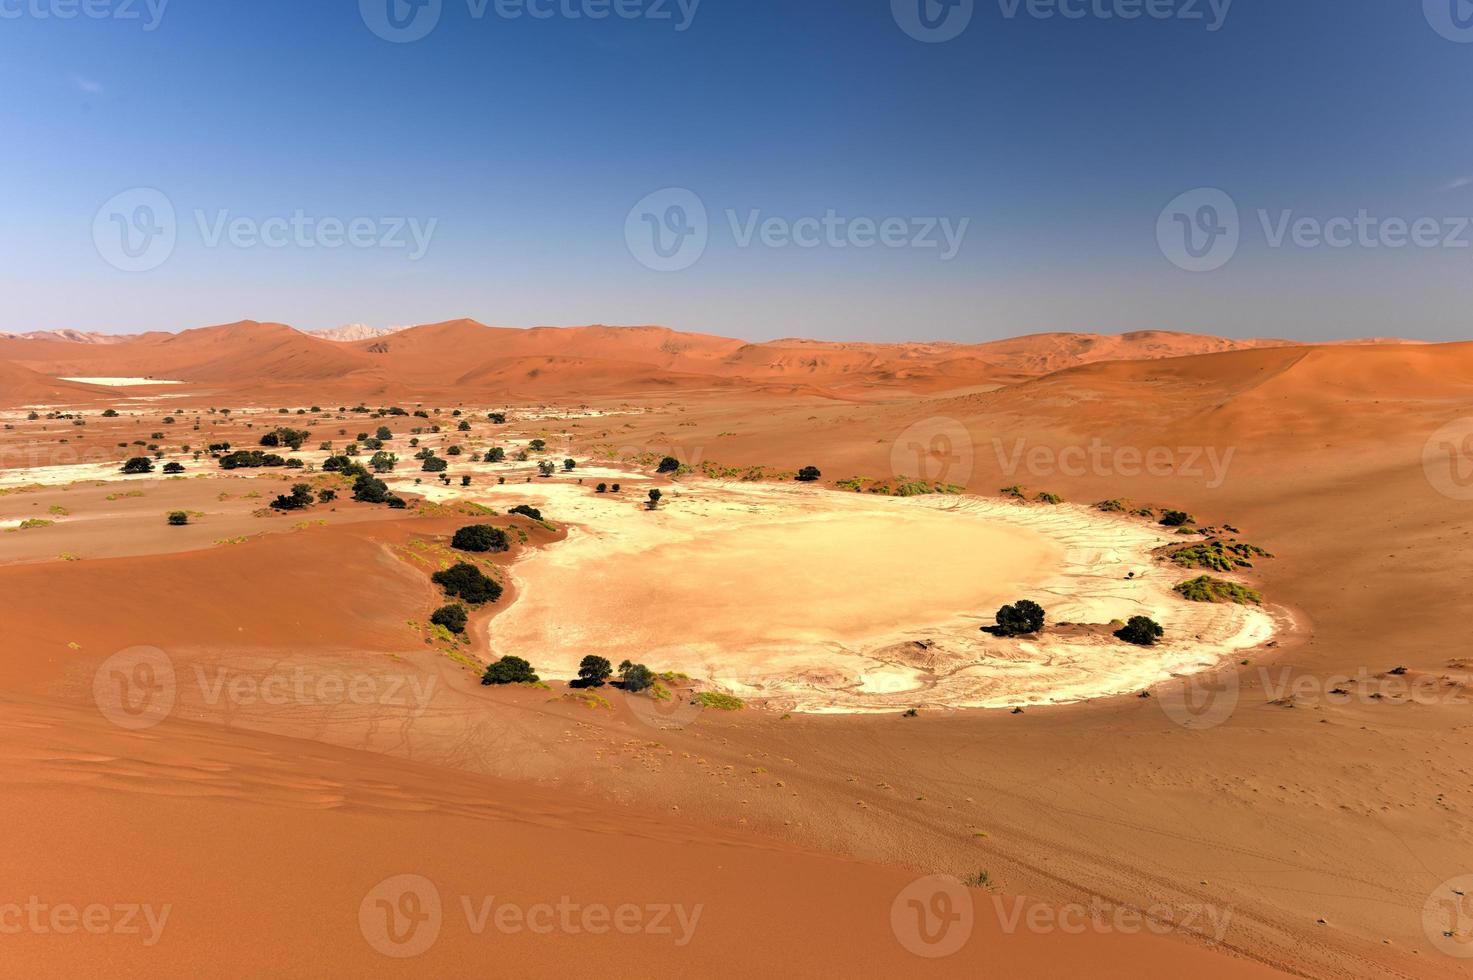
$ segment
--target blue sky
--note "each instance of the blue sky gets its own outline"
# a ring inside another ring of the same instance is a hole
[[[426,37],[401,44],[377,36],[391,0],[206,1],[90,0],[99,16],[59,17],[83,0],[0,0],[0,195],[0,331],[68,327],[119,332],[179,328],[250,317],[317,329],[354,321],[385,325],[470,316],[496,324],[658,323],[758,340],[797,335],[839,339],[976,341],[1045,330],[1181,329],[1237,336],[1463,338],[1473,287],[1473,197],[1473,38],[1452,15],[1467,0],[1356,4],[1326,0],[1202,0],[1060,0],[1077,18],[1011,0],[978,0],[959,36],[929,43],[906,32],[922,2],[943,31],[966,11],[931,0],[701,0],[618,0],[627,16],[569,17],[614,8],[615,0],[532,0],[549,18],[470,0],[445,0]],[[630,237],[665,221],[667,197],[630,217],[638,202],[665,188],[684,188],[704,210],[705,251],[658,272]],[[1170,236],[1226,227],[1194,197],[1163,217],[1169,202],[1196,188],[1220,188],[1236,210],[1236,250],[1208,255],[1209,271],[1186,271]],[[138,189],[159,193],[172,211],[171,232],[129,272],[115,236],[159,231],[163,218]],[[1333,222],[1361,215],[1368,230],[1336,248]],[[1397,246],[1398,226],[1422,220],[1420,243]],[[412,30],[433,13],[393,0]],[[894,248],[875,243],[874,229],[890,221]],[[1150,5],[1165,16],[1120,17]],[[827,217],[834,233],[805,237]],[[356,220],[357,242],[339,240]]]

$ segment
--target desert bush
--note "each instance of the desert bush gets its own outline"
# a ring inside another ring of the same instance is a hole
[[[601,494],[606,493],[608,489],[607,483],[601,482],[596,485],[595,492]]]
[[[576,463],[572,458],[568,458],[563,461],[563,469],[566,471],[573,471],[576,467]]]
[[[448,461],[434,456],[424,459],[422,466],[423,471],[434,473],[442,472],[448,469]]]
[[[473,553],[502,552],[509,550],[509,540],[504,530],[484,524],[466,526],[457,530],[452,539],[451,547],[456,550]]]
[[[330,503],[335,501],[337,497],[337,492],[332,489],[329,488],[318,491],[317,498],[320,503]]]
[[[457,445],[451,445],[446,450],[446,454],[450,456],[458,456],[463,454],[463,450],[461,446]]]
[[[1128,511],[1128,504],[1123,500],[1116,498],[1105,500],[1094,504],[1095,509],[1103,512],[1112,513],[1124,513]]]
[[[115,418],[119,416],[119,414],[116,410],[109,408],[101,413],[103,418]]]
[[[1063,498],[1056,494],[1048,492],[1041,492],[1036,495],[1035,500],[1042,503],[1053,505],[1057,505],[1063,503]]]
[[[996,636],[1015,636],[1035,634],[1043,628],[1045,621],[1045,610],[1033,600],[1022,599],[1013,604],[1001,607],[996,614],[996,625],[992,630]]]
[[[820,479],[821,475],[821,471],[815,466],[806,466],[799,470],[795,478],[798,482],[814,482]]]
[[[1154,645],[1164,634],[1164,630],[1158,623],[1146,616],[1137,615],[1131,617],[1127,623],[1120,629],[1115,631],[1114,635],[1123,641],[1137,645],[1146,646]]]
[[[508,511],[509,514],[526,516],[534,520],[540,521],[543,519],[540,510],[524,504],[515,506]]]
[[[280,446],[284,446],[294,451],[300,450],[306,439],[310,437],[310,431],[288,428],[279,428],[262,436],[260,442],[261,446],[272,448]]]
[[[554,473],[556,468],[554,463],[550,461],[545,460],[538,463],[539,474],[544,478],[549,477]]]
[[[1178,510],[1169,510],[1163,510],[1159,522],[1160,525],[1170,527],[1179,527],[1185,524],[1194,523],[1193,517],[1188,513]]]
[[[506,454],[504,449],[500,447],[493,447],[485,453],[484,462],[491,463],[497,463],[502,462],[506,459]]]
[[[183,511],[172,511],[167,516],[167,523],[171,526],[183,526],[189,524],[189,516],[187,512]]]
[[[455,634],[464,634],[468,619],[466,609],[461,604],[449,604],[439,608],[432,613],[430,620],[432,624],[441,626]]]
[[[485,575],[477,566],[463,562],[432,574],[432,580],[443,589],[448,596],[457,597],[474,606],[497,601],[502,593],[502,586],[494,580]]]
[[[660,461],[657,467],[657,473],[662,474],[678,472],[680,465],[679,460],[671,456],[665,456]]]
[[[482,684],[486,686],[517,684],[534,684],[540,681],[531,664],[523,658],[508,655],[488,666],[482,678]]]
[[[488,420],[493,424],[501,425],[506,423],[507,417],[504,413],[496,412],[492,412],[487,415]]]
[[[175,462],[169,462],[164,465],[163,470],[164,474],[176,474],[183,473],[185,469],[181,463]]]
[[[471,431],[471,426],[469,422],[463,420],[457,425],[457,430],[461,432],[467,432]]]
[[[731,711],[744,710],[745,702],[736,696],[720,692],[710,691],[698,692],[693,698],[692,702],[702,707],[716,710]]]

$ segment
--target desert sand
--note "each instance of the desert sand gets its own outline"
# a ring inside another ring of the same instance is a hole
[[[804,359],[711,338],[600,328],[586,348],[558,332],[491,340],[499,365],[463,356],[476,325],[435,326],[384,352],[248,324],[113,344],[1,339],[0,589],[7,598],[0,672],[7,894],[1,902],[67,907],[133,906],[137,932],[65,932],[69,912],[5,939],[17,972],[220,972],[439,972],[499,965],[548,976],[596,956],[611,975],[720,972],[734,961],[802,975],[999,972],[1018,975],[1466,977],[1470,939],[1460,883],[1473,871],[1468,735],[1473,702],[1457,584],[1471,572],[1459,423],[1473,403],[1473,358],[1467,345],[1227,346],[1175,335],[1114,344],[1093,360],[1069,337],[1006,342],[994,370],[958,363],[954,348],[814,351]],[[442,410],[433,443],[518,449],[539,437],[578,468],[542,479],[528,462],[451,464],[473,484],[447,487],[415,469],[403,436],[429,419],[389,418],[406,512],[343,500],[296,515],[259,513],[296,479],[322,480],[320,439],[339,445],[381,421],[337,410],[360,402]],[[803,633],[801,647],[766,658],[787,684],[751,683],[746,711],[689,710],[685,694],[744,680],[689,668],[666,704],[604,687],[595,701],[561,683],[573,653],[622,624],[599,648],[687,653],[694,668],[724,645]],[[1274,553],[1228,576],[1263,591],[1263,606],[1197,606],[1169,593],[1184,572],[1159,559],[1162,544],[1184,540],[1151,521],[1091,509],[1107,498],[1185,511]],[[508,588],[458,645],[434,641],[421,626],[441,598],[426,576],[455,528],[480,519],[510,529],[515,545],[487,562]],[[702,911],[689,933],[473,928],[488,896],[517,908],[574,906]],[[302,473],[222,471],[180,448],[222,439],[244,448],[274,424],[311,428]],[[1046,599],[1052,627],[1035,643],[980,634],[995,601],[1020,588]],[[442,903],[435,940],[411,958],[383,932],[384,910],[424,911],[426,880]],[[536,653],[547,687],[483,688],[477,668],[515,645]],[[1130,660],[1105,624],[1144,608],[1169,629],[1163,646]],[[902,476],[966,490],[904,499],[838,489],[839,480]],[[141,440],[187,467],[182,479],[115,473]],[[950,955],[915,931],[958,910],[962,895],[974,914]],[[720,600],[721,573],[745,561],[753,615]],[[178,379],[168,390],[81,385],[58,376]],[[170,676],[168,711],[117,695]],[[419,373],[438,357],[478,376],[458,387]],[[704,630],[681,635],[670,606],[705,603]],[[912,686],[938,664],[962,665],[959,683]],[[925,665],[876,653],[930,641]],[[820,665],[834,676],[793,683],[792,663]],[[694,468],[687,476],[653,472],[666,453]],[[521,502],[541,506],[546,524],[506,514]],[[819,486],[794,487],[791,472],[821,466]],[[799,551],[817,566],[776,584]],[[176,508],[202,514],[180,529],[162,522]],[[613,477],[625,484],[617,500],[592,488]],[[666,494],[653,513],[640,504],[650,486]],[[463,405],[471,433],[447,424]],[[879,583],[896,594],[856,603]],[[997,493],[1019,484],[1027,504]]]

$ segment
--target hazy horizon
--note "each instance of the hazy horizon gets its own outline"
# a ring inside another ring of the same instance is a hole
[[[0,164],[10,203],[0,254],[0,332],[67,329],[124,334],[258,318],[311,329],[474,318],[504,324],[649,323],[746,339],[976,342],[1037,332],[1158,330],[1312,341],[1381,336],[1460,340],[1473,294],[1473,132],[1461,92],[1473,61],[1473,29],[1442,20],[1436,4],[1353,8],[1318,0],[1287,7],[1239,0],[1160,0],[1143,16],[1134,0],[975,0],[806,4],[576,0],[376,0],[306,7],[273,0],[238,8],[99,1],[92,14],[62,18],[57,0],[35,0],[0,11],[0,78],[22,95],[0,107],[11,149]]]

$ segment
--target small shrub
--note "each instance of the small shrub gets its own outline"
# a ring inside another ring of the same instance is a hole
[[[164,474],[177,474],[182,473],[186,470],[183,465],[177,462],[169,462],[164,465],[163,470]]]
[[[131,458],[126,461],[121,468],[121,472],[125,474],[141,474],[153,472],[154,468],[153,462],[150,458],[141,456]]]
[[[1160,525],[1168,527],[1179,527],[1185,524],[1194,523],[1193,517],[1188,513],[1178,510],[1163,510],[1159,522]]]
[[[1126,642],[1142,646],[1154,645],[1164,634],[1163,628],[1149,617],[1137,615],[1131,617],[1125,625],[1114,633],[1116,637]]]
[[[726,711],[736,711],[745,709],[745,701],[735,696],[721,692],[709,691],[698,692],[693,698],[692,702],[704,708]]]
[[[537,521],[543,520],[540,510],[524,504],[515,506],[509,510],[509,514],[525,516]]]
[[[638,693],[649,689],[654,685],[656,678],[655,674],[646,666],[642,664],[634,664],[626,660],[620,665],[621,683],[623,689],[631,693]]]
[[[189,524],[189,514],[184,511],[172,511],[167,516],[167,523],[171,526],[183,526]]]
[[[798,482],[814,482],[820,479],[822,473],[816,466],[806,466],[799,470],[795,478]]]

